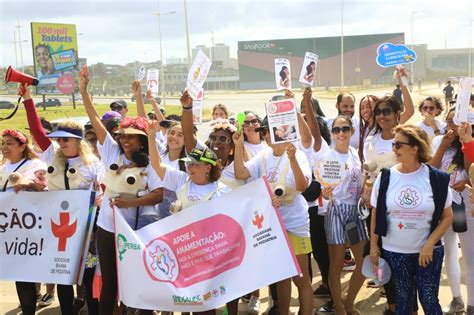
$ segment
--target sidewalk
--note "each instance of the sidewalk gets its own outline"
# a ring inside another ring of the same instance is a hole
[[[356,308],[364,315],[369,315],[382,314],[386,306],[386,299],[380,297],[380,289],[368,288],[364,285],[356,298]],[[21,310],[17,308],[19,304],[16,294],[14,282],[10,282],[0,281],[0,314],[12,315],[21,314]],[[444,268],[441,278],[441,285],[439,295],[441,306],[444,307],[451,301],[452,297],[450,290]],[[57,299],[53,304],[45,308],[41,309],[36,313],[46,315],[55,315],[60,314],[59,305]],[[260,291],[261,295],[261,302],[260,313],[266,313],[268,306],[268,289],[264,288]],[[459,254],[462,273],[462,295],[465,302],[467,298],[465,279],[464,263],[461,256],[461,252],[459,249]],[[298,304],[296,287],[293,286],[291,305],[291,312],[296,315],[298,311]],[[347,290],[351,272],[343,272],[342,277],[342,287],[344,291]],[[314,304],[315,310],[328,300],[325,299],[314,298]],[[239,313],[243,315],[247,313],[247,305],[244,303],[239,303]],[[316,275],[313,279],[313,289],[317,287],[321,278],[316,271]],[[313,259],[313,270],[318,271],[317,266]],[[42,293],[45,293],[45,286],[42,286]],[[423,314],[420,306],[419,314]],[[82,314],[87,314],[87,311],[83,311]]]

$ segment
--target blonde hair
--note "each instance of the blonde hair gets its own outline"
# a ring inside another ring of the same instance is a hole
[[[408,138],[408,143],[413,146],[418,146],[418,161],[422,163],[426,163],[431,160],[432,156],[431,155],[431,150],[430,141],[428,136],[426,132],[422,129],[418,127],[411,125],[400,125],[394,128],[394,133],[400,133]]]
[[[92,157],[95,156],[90,146],[84,139],[72,138],[79,140],[78,145],[78,149],[81,160],[83,162],[87,165],[90,165],[92,162]],[[67,120],[60,123],[58,127],[80,130],[84,135],[84,130],[83,126],[75,121],[71,120]],[[61,150],[57,150],[55,153],[60,160],[65,163],[67,162],[67,157],[65,157]]]

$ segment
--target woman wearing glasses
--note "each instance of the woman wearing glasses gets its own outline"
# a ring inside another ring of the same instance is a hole
[[[333,122],[331,129],[332,139],[335,143],[334,148],[330,148],[325,141],[315,141],[313,156],[313,161],[315,176],[321,183],[324,188],[322,193],[324,198],[330,200],[325,218],[325,229],[331,263],[329,271],[329,284],[336,314],[359,314],[354,307],[354,301],[364,281],[361,271],[363,256],[363,248],[368,238],[366,233],[364,221],[359,218],[357,208],[362,186],[362,179],[361,164],[356,150],[350,147],[350,140],[355,131],[351,119],[346,116],[338,116]],[[351,277],[348,293],[344,301],[342,300],[341,273],[344,266],[344,260],[346,245],[350,246],[356,262],[356,267]],[[322,173],[324,166],[328,162],[332,165],[340,165],[339,173],[334,175],[343,177],[340,182],[331,184],[325,182]],[[346,236],[346,229],[352,225],[353,239]]]
[[[244,142],[245,150],[245,160],[249,160],[268,147],[261,132],[254,131],[261,126],[261,120],[255,112],[251,111],[245,111],[245,119],[243,123]]]
[[[443,111],[443,106],[440,99],[436,97],[430,96],[421,101],[418,108],[424,119],[416,125],[424,130],[428,135],[430,139],[438,135],[444,134],[446,125],[441,120],[436,119]]]
[[[72,120],[61,122],[55,131],[47,135],[40,121],[33,101],[26,85],[23,85],[20,89],[20,94],[23,98],[30,130],[36,142],[43,152],[41,158],[49,165],[47,176],[49,190],[99,190],[98,184],[104,173],[104,169],[99,159],[94,155],[90,146],[84,139],[84,127]],[[62,314],[73,314],[74,289],[72,285],[63,285],[57,284],[57,290]],[[98,301],[92,298],[92,281],[94,269],[86,270],[85,277],[85,282],[87,293],[87,302],[91,314],[98,314]],[[52,142],[52,138],[57,141],[59,148],[56,149]]]
[[[395,137],[392,143],[394,153],[398,163],[378,176],[371,196],[372,212],[370,257],[373,265],[378,267],[378,260],[381,255],[391,267],[396,290],[396,314],[404,315],[412,312],[414,303],[413,292],[417,292],[425,314],[443,315],[438,298],[439,284],[444,253],[440,240],[451,224],[452,218],[452,211],[451,206],[452,196],[448,187],[450,179],[449,175],[426,164],[431,158],[428,136],[422,129],[412,126],[399,126],[395,128]],[[379,238],[383,239],[380,252]]]
[[[474,314],[474,280],[473,276],[474,268],[474,248],[470,243],[474,234],[474,221],[469,214],[472,207],[471,203],[469,199],[470,191],[468,188],[469,181],[469,177],[468,173],[471,163],[465,159],[461,149],[462,145],[458,133],[458,128],[453,121],[455,114],[454,108],[448,111],[445,122],[447,131],[445,135],[433,137],[432,146],[434,155],[429,164],[437,168],[450,174],[450,189],[453,196],[453,202],[452,206],[455,220],[460,216],[463,222],[465,218],[465,226],[455,224],[447,230],[444,236],[445,256],[445,264],[447,275],[453,298],[447,309],[446,313],[452,314],[464,311],[464,303],[461,294],[461,270],[458,259],[458,236],[460,241],[463,258],[466,268],[466,278],[468,297],[468,314]]]

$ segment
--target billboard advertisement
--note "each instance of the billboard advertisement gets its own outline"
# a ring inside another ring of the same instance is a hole
[[[79,70],[78,63],[78,55],[76,26],[73,24],[61,24],[33,22],[31,24],[32,46],[33,50],[35,74],[39,81],[37,88],[37,93],[42,94],[70,94],[74,93],[74,78],[77,74]]]

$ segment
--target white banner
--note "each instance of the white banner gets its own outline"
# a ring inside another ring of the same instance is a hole
[[[200,89],[196,97],[196,99],[193,99],[193,110],[192,108],[193,114],[193,120],[194,124],[198,124],[196,125],[202,124],[202,112],[203,108],[204,90]]]
[[[78,283],[82,276],[85,259],[89,243],[90,231],[92,230],[96,209],[92,207],[95,195],[89,191],[79,190],[72,191],[32,192],[0,192],[0,279],[44,283],[72,284]]]
[[[187,77],[186,89],[191,97],[194,99],[196,99],[200,89],[203,88],[206,79],[211,67],[212,63],[211,61],[205,54],[201,49],[199,51],[195,58]]]
[[[159,70],[157,69],[150,69],[148,70],[147,71],[147,80],[146,78],[147,86],[147,90],[151,90],[152,94],[154,97],[158,96],[159,92]]]
[[[207,202],[200,203],[134,232],[120,214],[115,210],[115,225],[120,299],[128,306],[144,309],[156,309],[164,311],[193,312],[213,309],[262,287],[299,274],[300,270],[290,244],[278,210],[272,207],[270,189],[266,179],[259,179],[222,196]]]

